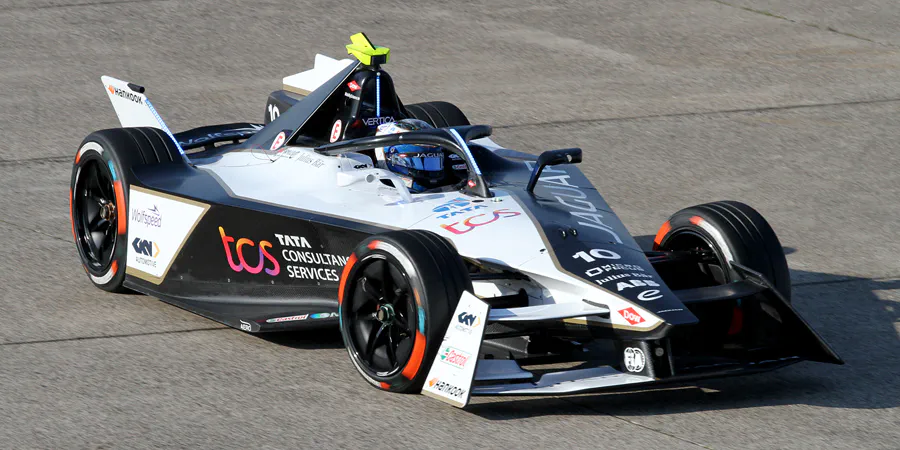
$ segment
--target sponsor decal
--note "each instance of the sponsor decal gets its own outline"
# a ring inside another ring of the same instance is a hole
[[[452,164],[452,169],[455,170],[460,171],[468,169],[466,164],[454,164],[453,166]]]
[[[251,324],[242,320],[240,320],[240,329],[244,331],[251,331]]]
[[[394,118],[391,116],[385,116],[383,117],[375,117],[365,118],[361,119],[365,125],[370,126],[376,126],[387,123],[394,122]]]
[[[151,227],[160,228],[162,225],[161,214],[157,206],[155,204],[148,208],[132,208],[129,220],[136,224],[140,224]]]
[[[480,320],[476,315],[470,314],[466,312],[462,312],[457,317],[459,322],[468,326],[474,327],[480,324]]]
[[[569,183],[570,176],[565,170],[552,167],[545,167],[539,180],[541,186],[551,190],[551,194],[560,205],[564,206],[571,216],[575,217],[578,225],[584,226],[600,230],[608,234],[618,244],[624,243],[613,228],[604,222],[604,214],[599,213],[597,206],[587,200],[587,196],[580,187]],[[534,165],[534,161],[525,161],[527,168],[532,171]]]
[[[449,395],[453,397],[462,398],[466,394],[466,390],[452,385],[436,378],[432,378],[428,383],[430,387],[437,391],[439,391]]]
[[[286,137],[284,130],[277,135],[273,141],[271,147],[270,145],[270,150],[275,150],[279,148],[284,144]]]
[[[445,212],[450,211],[454,209],[460,209],[464,208],[470,204],[470,202],[463,198],[455,198],[432,209],[433,212]]]
[[[488,215],[487,213],[479,214],[470,217],[462,221],[449,224],[441,224],[440,227],[452,233],[459,235],[467,233],[478,227],[490,224],[502,218],[519,216],[521,213],[504,209],[497,209],[499,210],[492,211],[487,219],[477,219]]]
[[[272,244],[268,241],[260,241],[258,247],[258,257],[256,265],[248,264],[244,254],[244,246],[251,247],[257,246],[255,242],[246,238],[240,238],[235,242],[235,238],[228,236],[222,226],[218,227],[222,241],[227,261],[229,265],[234,272],[241,272],[245,270],[249,273],[253,274],[257,274],[264,270],[269,276],[277,276],[280,272],[280,266],[278,262],[267,250],[267,248],[272,248]],[[233,242],[238,262],[235,262],[231,250]]]
[[[638,265],[632,264],[605,264],[607,265],[598,266],[591,268],[585,271],[585,274],[590,277],[596,277],[606,272],[627,271],[633,271],[642,272],[646,269]]]
[[[628,323],[632,325],[636,325],[645,321],[643,317],[635,311],[633,307],[631,307],[624,309],[617,311]]]
[[[621,274],[611,275],[601,279],[595,281],[597,284],[602,285],[609,282],[619,280],[626,278],[632,278],[636,277],[645,278],[652,278],[652,275],[644,273],[627,273]]]
[[[647,290],[640,293],[637,297],[638,300],[645,301],[652,301],[657,300],[663,297],[659,290],[652,289],[654,290]],[[648,280],[647,283],[653,283]],[[635,281],[640,281],[638,280],[632,280]]]
[[[481,324],[481,319],[476,315],[464,311],[457,315],[457,319],[458,323],[455,328],[460,331],[470,334]]]
[[[341,135],[342,123],[340,119],[339,119],[334,122],[331,132],[330,137],[330,142],[335,142],[339,139]]]
[[[460,369],[464,368],[471,355],[454,347],[445,347],[440,354],[440,361]]]
[[[654,281],[650,280],[625,280],[623,281],[619,281],[616,286],[618,291],[620,292],[626,289],[636,287],[659,287],[659,284]],[[646,291],[641,293],[643,294],[649,291]],[[660,291],[653,290],[657,293]]]
[[[305,237],[279,234],[275,234],[275,236],[279,242],[279,244],[284,245],[301,248],[312,248],[308,241]]]
[[[485,209],[488,207],[483,204],[470,202],[470,201],[460,197],[451,200],[434,208],[432,212],[440,212],[445,214],[438,215],[437,218],[444,219],[474,211],[480,209]]]
[[[633,373],[638,373],[644,370],[646,360],[644,352],[639,348],[633,347],[629,347],[624,350],[624,363],[627,371]]]
[[[345,97],[346,97],[356,101],[360,101],[360,97],[356,95],[351,94],[351,93],[346,92],[344,93]]]
[[[288,158],[307,164],[315,168],[319,168],[325,166],[325,160],[317,157],[316,155],[307,150],[286,150],[286,155],[288,155]]]
[[[306,237],[289,235],[274,234],[280,245],[292,248],[285,248],[281,250],[281,257],[286,263],[286,271],[290,278],[336,282],[340,280],[338,269],[344,266],[348,258],[342,256],[298,249],[313,249]],[[300,263],[309,265],[330,266],[336,268],[322,267],[313,267],[294,265],[289,263]]]
[[[318,313],[310,315],[311,320],[312,319],[320,319],[337,318],[338,316],[339,315],[335,312],[332,312],[328,313]]]
[[[154,242],[136,237],[132,242],[132,248],[136,254],[135,259],[135,263],[142,265],[155,268],[157,265],[156,259],[160,252],[159,246]]]
[[[476,183],[474,180],[470,179],[467,181],[467,185],[469,188],[473,188],[476,187]]]
[[[127,226],[129,238],[125,244],[127,249],[126,273],[149,282],[157,284],[161,283],[173,261],[179,254],[184,243],[191,231],[208,207],[198,202],[177,198],[138,187],[131,187],[128,192],[129,204]]]
[[[350,81],[347,85],[351,92],[354,92],[362,88],[354,81]]]
[[[390,155],[393,158],[398,158],[403,159],[408,157],[425,158],[442,158],[444,154],[440,153],[398,153]],[[387,150],[390,152],[396,152],[396,146],[392,146]]]
[[[110,85],[111,86],[107,86],[107,90],[113,95],[120,97],[133,102],[140,105],[144,104],[142,96],[138,94],[115,87]]]
[[[309,315],[304,313],[303,315],[298,315],[283,317],[267,319],[266,322],[269,323],[277,323],[295,321],[302,321],[307,319]]]

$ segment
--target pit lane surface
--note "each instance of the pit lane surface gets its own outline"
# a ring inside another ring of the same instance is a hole
[[[895,1],[613,0],[602,2],[436,2],[358,2],[119,0],[4,0],[0,2],[0,249],[0,448],[143,448],[451,447],[782,448],[896,448],[900,439],[898,304],[900,299],[898,143],[900,139],[900,7]],[[93,288],[79,266],[69,231],[66,193],[74,150],[89,131],[118,125],[98,78],[103,73],[142,84],[171,128],[179,130],[211,123],[261,120],[266,94],[280,86],[281,77],[309,68],[316,51],[339,57],[349,35],[360,30],[392,50],[391,72],[403,101],[449,100],[460,106],[474,122],[493,124],[498,143],[529,152],[580,145],[585,151],[583,169],[635,235],[650,235],[669,214],[685,206],[721,199],[743,200],[763,212],[788,249],[797,308],[848,362],[842,367],[803,363],[774,373],[651,392],[534,399],[475,399],[472,408],[462,412],[422,396],[389,395],[369,388],[352,369],[336,332],[314,332],[266,339],[229,329],[148,297],[109,295]]]

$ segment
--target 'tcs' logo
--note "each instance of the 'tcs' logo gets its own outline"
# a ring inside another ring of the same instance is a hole
[[[519,216],[521,213],[504,209],[499,209],[491,212],[492,218],[479,222],[472,220],[486,215],[488,214],[478,214],[468,218],[460,222],[455,222],[451,224],[441,224],[440,227],[457,235],[468,233],[477,227],[489,224],[503,217],[510,217]],[[466,228],[460,228],[460,225],[464,226]]]
[[[252,274],[258,274],[263,270],[266,259],[272,263],[273,268],[265,268],[265,272],[273,277],[280,273],[280,266],[278,262],[266,249],[272,247],[271,243],[267,241],[260,241],[258,246],[259,250],[258,264],[255,266],[248,265],[242,253],[242,247],[247,245],[252,247],[256,245],[252,240],[245,238],[238,239],[235,248],[239,264],[234,263],[231,251],[231,244],[236,239],[226,235],[223,228],[219,227],[220,234],[225,251],[226,257],[230,266],[233,271],[238,272],[245,270]]]

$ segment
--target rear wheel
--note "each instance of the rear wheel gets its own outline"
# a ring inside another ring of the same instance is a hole
[[[358,371],[370,384],[384,390],[408,393],[419,392],[462,292],[472,288],[466,267],[461,258],[448,241],[431,232],[414,230],[392,232],[368,238],[359,245],[349,259],[342,273],[339,292],[341,332],[351,360]]]
[[[437,128],[442,128],[456,126],[470,125],[469,121],[463,112],[456,106],[449,102],[437,101],[406,105],[407,110],[414,118],[427,122]]]
[[[97,131],[89,135],[81,144],[75,158],[70,186],[70,213],[73,237],[81,261],[92,283],[101,289],[112,292],[128,292],[123,286],[127,253],[127,243],[128,193],[132,176],[131,168],[138,165],[182,161],[173,141],[163,131],[153,128],[117,128]]]
[[[745,204],[733,201],[721,201],[691,207],[678,211],[665,222],[655,237],[653,249],[665,251],[685,251],[696,250],[715,254],[714,260],[701,264],[687,276],[679,272],[681,280],[673,280],[673,285],[683,284],[683,279],[690,278],[694,286],[680,286],[685,288],[728,283],[740,279],[728,262],[732,261],[759,272],[768,279],[785,299],[790,301],[791,293],[790,276],[783,248],[770,225],[757,211]]]

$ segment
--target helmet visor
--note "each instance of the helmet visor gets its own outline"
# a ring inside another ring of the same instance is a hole
[[[439,172],[443,170],[444,155],[439,147],[411,145],[409,144],[402,144],[390,148],[388,153],[390,154],[390,162],[392,166],[405,168],[409,170],[429,172]]]

